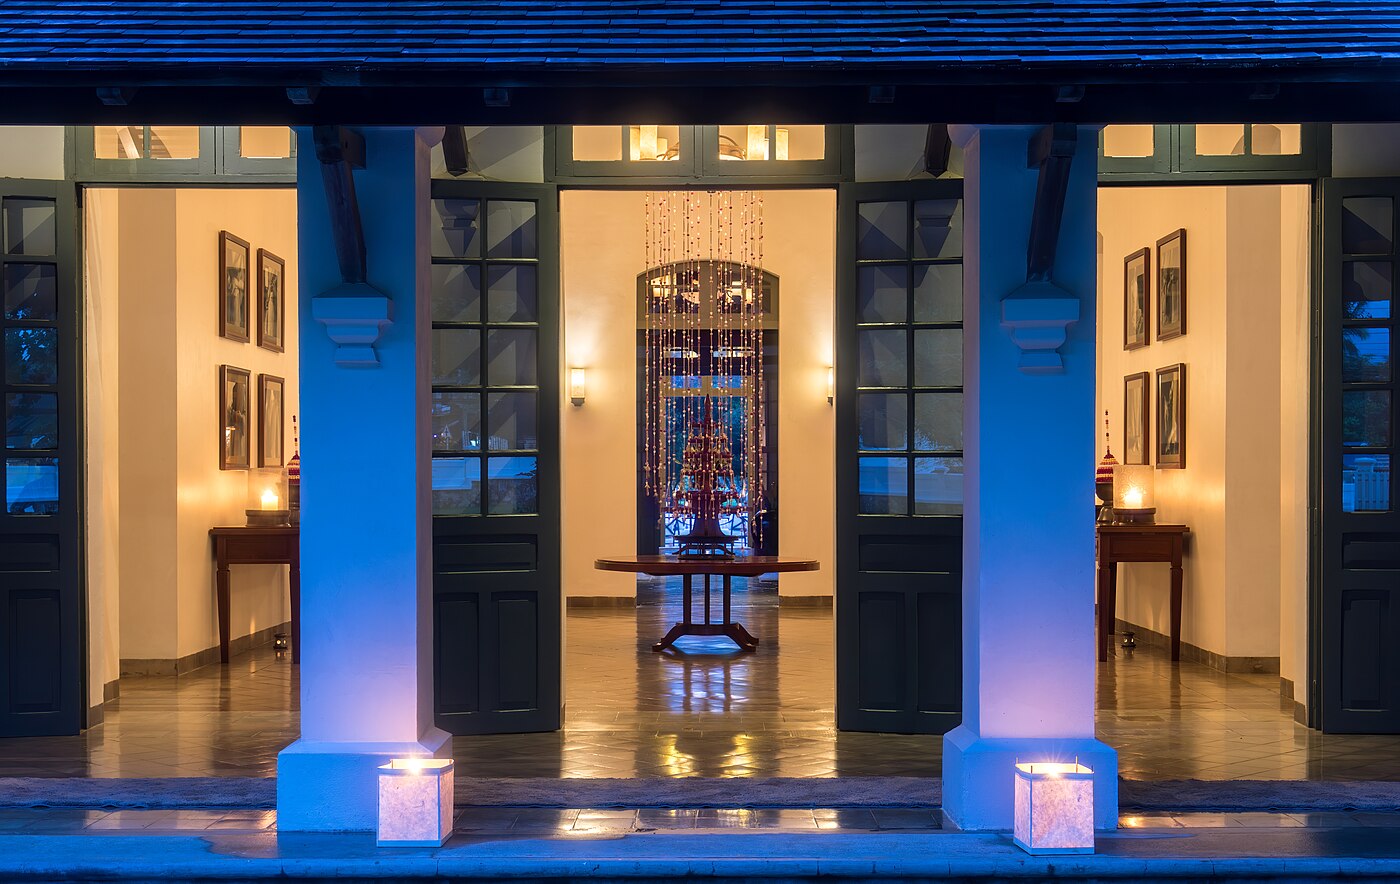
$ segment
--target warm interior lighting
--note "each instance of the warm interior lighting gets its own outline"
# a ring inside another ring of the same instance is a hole
[[[1155,469],[1150,465],[1119,464],[1114,467],[1113,478],[1113,495],[1115,516],[1119,522],[1135,522],[1150,523],[1155,513]]]
[[[1134,486],[1127,489],[1124,494],[1123,501],[1125,505],[1131,508],[1141,508],[1144,500],[1145,493],[1141,487]]]
[[[790,132],[788,128],[780,127],[775,130],[775,159],[781,161],[787,161],[789,158],[789,140]]]
[[[575,406],[580,406],[584,404],[586,393],[586,369],[577,367],[570,370],[570,401]]]
[[[277,510],[280,506],[280,497],[274,489],[269,488],[262,493],[261,500],[261,508],[266,511]]]
[[[1016,845],[1031,854],[1075,854],[1092,853],[1094,848],[1093,770],[1077,762],[1072,763],[1054,762],[1017,763],[1015,767],[1014,838]]]
[[[827,367],[827,380],[826,378],[828,404],[834,404],[834,388],[835,390],[834,367]]]
[[[767,125],[747,125],[747,148],[745,158],[749,160],[764,160],[768,159]]]

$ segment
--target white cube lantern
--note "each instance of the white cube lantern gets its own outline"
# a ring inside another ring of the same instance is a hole
[[[1031,854],[1085,854],[1094,852],[1094,824],[1093,771],[1077,762],[1071,763],[1047,762],[1017,763],[1015,772],[1014,843]]]
[[[451,833],[454,801],[454,764],[451,759],[410,758],[394,759],[378,768],[378,819],[377,846],[442,846]]]

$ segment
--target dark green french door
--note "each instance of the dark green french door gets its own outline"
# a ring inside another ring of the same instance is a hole
[[[5,440],[0,467],[4,490],[0,524],[0,737],[76,734],[83,724],[84,607],[82,573],[80,343],[81,314],[76,281],[77,205],[71,183],[0,180],[0,298],[0,337],[4,367],[0,380]]]
[[[456,734],[556,731],[561,724],[560,619],[559,332],[557,191],[554,187],[434,180],[430,230],[432,258],[432,442],[433,454],[435,689],[438,726]]]
[[[1400,513],[1396,510],[1395,460],[1398,432],[1393,345],[1395,324],[1393,291],[1400,254],[1397,243],[1400,179],[1330,179],[1323,181],[1321,266],[1322,294],[1318,355],[1319,516],[1314,671],[1321,687],[1321,727],[1329,732],[1400,733]]]
[[[843,730],[943,734],[961,719],[961,609],[963,437],[961,180],[844,185],[839,192],[836,394],[837,466],[837,725]]]

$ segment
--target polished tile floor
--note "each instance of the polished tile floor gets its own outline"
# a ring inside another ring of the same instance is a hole
[[[462,775],[596,777],[937,775],[940,771],[940,737],[837,733],[834,724],[833,620],[830,608],[778,607],[770,588],[736,591],[736,615],[763,641],[757,654],[741,655],[724,639],[684,638],[685,652],[654,654],[649,646],[676,618],[676,605],[662,587],[642,585],[637,608],[573,608],[566,619],[566,728],[556,733],[456,738],[453,751]],[[1159,650],[1143,649],[1099,667],[1099,736],[1119,750],[1123,776],[1138,779],[1400,779],[1400,736],[1323,735],[1295,724],[1272,676],[1227,675],[1190,662],[1172,665]],[[298,736],[296,668],[263,649],[238,657],[229,667],[211,666],[180,677],[126,678],[104,724],[75,737],[0,740],[0,776],[272,776],[277,751]]]

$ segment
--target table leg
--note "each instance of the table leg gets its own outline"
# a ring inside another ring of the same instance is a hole
[[[1106,620],[1105,651],[1112,646],[1112,638],[1116,632],[1116,609],[1118,582],[1117,578],[1118,574],[1119,562],[1113,561],[1108,564]]]
[[[1172,661],[1180,661],[1180,648],[1183,584],[1183,569],[1179,557],[1173,560],[1171,568],[1171,657]]]
[[[1098,660],[1102,662],[1107,662],[1107,650],[1109,630],[1107,625],[1108,607],[1108,571],[1112,566],[1101,560],[1099,564],[1097,578],[1097,644]]]
[[[289,585],[291,612],[292,648],[292,664],[299,664],[301,647],[300,614],[300,578],[299,555],[293,555],[289,570]]]
[[[692,574],[685,574],[683,577],[683,622],[687,625],[691,625],[692,595]]]
[[[709,626],[711,619],[711,575],[707,573],[703,575],[704,581],[704,623]]]
[[[216,595],[220,648],[220,660],[222,664],[228,664],[230,660],[230,635],[231,621],[230,604],[230,574],[228,564],[221,558],[217,561],[216,574]]]
[[[727,624],[731,623],[731,605],[732,575],[726,574],[722,578],[723,604],[723,623]]]

